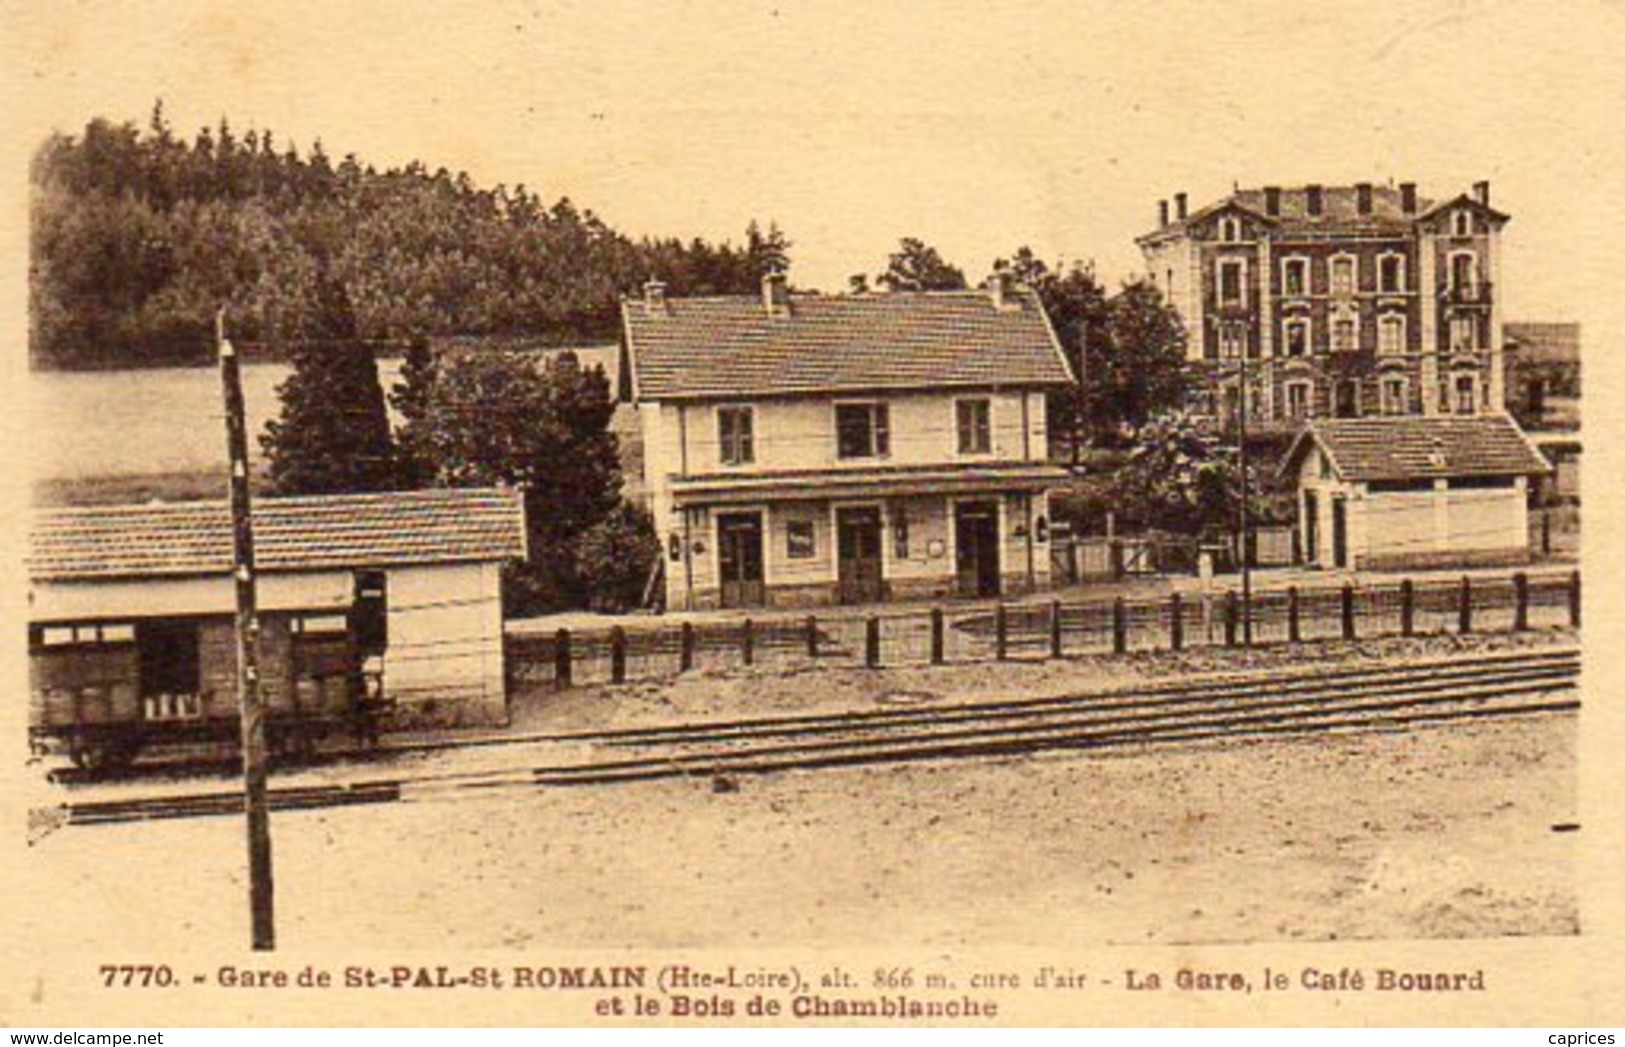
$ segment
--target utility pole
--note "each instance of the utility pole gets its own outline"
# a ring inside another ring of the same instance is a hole
[[[253,949],[272,951],[275,947],[271,845],[268,816],[265,730],[258,661],[259,637],[253,533],[251,515],[245,407],[238,358],[224,331],[225,313],[223,306],[216,314],[216,336],[226,413],[236,615],[235,620],[241,745],[245,792]]]
[[[1240,475],[1240,496],[1238,510],[1238,551],[1242,584],[1242,640],[1244,648],[1251,648],[1253,634],[1250,560],[1248,554],[1248,543],[1250,519],[1248,506],[1249,494],[1247,436],[1247,347],[1244,343],[1238,362],[1238,455]]]

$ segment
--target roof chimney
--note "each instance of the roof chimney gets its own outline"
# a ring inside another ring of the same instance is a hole
[[[1000,269],[993,272],[988,278],[985,285],[989,292],[994,308],[1000,310],[1017,307],[1019,304],[1013,296],[1014,281],[1013,276],[1009,271]]]
[[[1269,186],[1264,188],[1265,208],[1266,215],[1273,217],[1280,215],[1281,188],[1274,186]]]
[[[644,284],[644,301],[646,313],[666,312],[666,284],[658,280],[651,279]]]
[[[1184,221],[1187,217],[1187,195],[1184,191],[1174,195],[1176,221]]]
[[[1489,180],[1474,182],[1473,190],[1478,203],[1485,207],[1490,206],[1490,185]]]
[[[1165,228],[1169,223],[1169,202],[1165,199],[1158,201],[1158,228]]]
[[[1361,215],[1368,215],[1372,214],[1373,192],[1373,185],[1368,182],[1356,183],[1357,212]]]
[[[1318,184],[1311,184],[1306,187],[1306,206],[1307,214],[1312,217],[1322,215],[1322,186]]]
[[[1415,182],[1404,182],[1399,184],[1402,211],[1407,214],[1414,214],[1417,209],[1417,187]]]
[[[786,276],[783,272],[773,271],[764,275],[762,279],[762,295],[764,308],[769,316],[788,316],[790,312],[789,294]]]

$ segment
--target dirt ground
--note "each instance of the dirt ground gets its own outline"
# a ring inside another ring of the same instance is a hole
[[[1579,927],[1573,865],[1577,834],[1552,828],[1575,819],[1575,717],[1550,715],[1473,724],[1127,751],[786,774],[740,780],[738,791],[714,793],[707,782],[669,781],[595,789],[456,794],[456,801],[282,813],[273,818],[280,943],[285,948],[604,946],[1041,945],[1574,934]],[[55,904],[30,910],[54,942],[110,956],[181,935],[203,943],[246,939],[240,818],[64,829],[36,843],[24,874]]]
[[[1178,678],[1267,672],[1274,669],[1325,664],[1380,667],[1391,662],[1577,644],[1577,633],[1565,629],[1512,633],[1492,633],[1268,645],[1249,650],[1211,648],[1075,657],[1048,661],[1026,660],[895,667],[877,671],[855,666],[768,665],[704,671],[617,686],[595,685],[559,692],[544,684],[522,689],[511,699],[512,733],[566,731],[648,726],[683,721],[820,713],[1084,693]]]

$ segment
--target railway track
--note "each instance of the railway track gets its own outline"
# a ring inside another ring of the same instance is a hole
[[[282,810],[397,802],[427,802],[504,789],[605,785],[670,778],[709,778],[926,760],[1005,757],[1049,751],[1091,751],[1312,732],[1373,730],[1576,709],[1579,653],[1571,648],[1357,668],[1282,671],[1268,676],[1198,680],[1077,695],[934,707],[753,719],[550,735],[527,739],[527,744],[567,743],[578,753],[587,742],[590,758],[480,772],[425,773],[331,785],[272,788],[271,805]],[[66,804],[58,810],[70,826],[241,813],[242,799],[235,790]]]

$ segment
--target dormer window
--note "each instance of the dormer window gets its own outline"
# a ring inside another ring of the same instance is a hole
[[[1472,217],[1470,212],[1464,209],[1456,211],[1452,214],[1452,235],[1459,237],[1466,237],[1472,235]]]
[[[1218,233],[1220,241],[1230,243],[1239,242],[1242,238],[1242,229],[1240,220],[1233,216],[1224,216],[1218,220]]]

